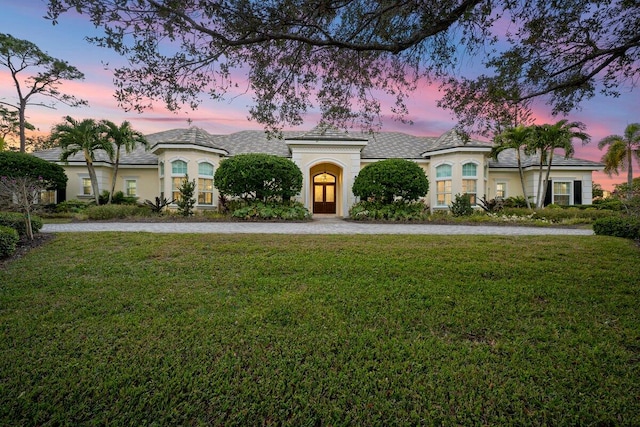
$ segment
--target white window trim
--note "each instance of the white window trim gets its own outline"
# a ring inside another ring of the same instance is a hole
[[[126,198],[127,197],[137,197],[139,196],[138,191],[138,181],[139,181],[138,177],[123,177],[123,192]],[[135,183],[136,194],[132,196],[128,195],[127,192],[128,188],[127,187],[127,182],[129,181],[134,181]]]
[[[495,184],[495,198],[496,198],[500,197],[497,195],[498,191],[498,185],[502,184],[504,187],[504,194],[502,197],[503,200],[509,197],[508,194],[508,185],[507,181],[496,181]]]
[[[556,200],[555,183],[569,183],[569,206],[574,205],[574,180],[568,179],[556,179],[550,178],[549,182],[551,186],[551,203],[556,204]],[[566,196],[566,194],[559,194],[563,196]]]
[[[434,166],[434,172],[436,184],[436,195],[435,202],[437,208],[448,208],[448,205],[446,203],[446,195],[449,194],[451,200],[453,200],[453,184],[454,164],[450,162],[441,162]],[[439,193],[437,183],[441,181],[450,181],[451,191],[447,192]],[[440,167],[445,165],[451,167],[451,174],[447,177],[438,177],[437,170]],[[444,194],[445,204],[438,204],[438,194]]]
[[[207,159],[201,159],[197,161],[198,167],[198,179],[196,187],[196,204],[199,206],[205,206],[209,207],[214,206],[214,200],[213,196],[214,192],[214,188],[210,191],[201,191],[199,187],[199,179],[207,179],[211,180],[213,186],[213,180],[216,168],[215,163]],[[200,164],[204,163],[209,164],[213,170],[211,175],[201,175],[199,169]],[[211,203],[200,203],[199,201],[200,197],[200,193],[211,194]]]

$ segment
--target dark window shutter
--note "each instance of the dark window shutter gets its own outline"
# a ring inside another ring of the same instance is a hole
[[[577,205],[581,205],[582,203],[582,181],[574,181],[574,188],[573,186],[574,194],[574,204]]]
[[[56,201],[58,203],[62,203],[60,202],[66,201],[66,188],[62,188],[64,189],[59,189],[57,190]]]
[[[549,181],[547,186],[544,203],[544,206],[548,205],[552,203],[552,192],[553,182],[551,181]]]

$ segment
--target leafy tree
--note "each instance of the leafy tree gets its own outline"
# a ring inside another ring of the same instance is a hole
[[[528,209],[531,209],[531,205],[527,194],[524,176],[524,171],[522,165],[522,152],[529,144],[532,136],[532,132],[531,128],[520,124],[519,126],[507,128],[494,137],[494,145],[491,150],[490,155],[496,162],[500,153],[506,150],[512,149],[515,150],[516,157],[523,195]]]
[[[634,123],[627,125],[623,136],[619,135],[611,135],[604,138],[598,143],[598,147],[601,151],[605,146],[608,146],[607,151],[602,159],[605,165],[604,171],[610,176],[615,173],[617,176],[620,170],[627,170],[627,187],[630,191],[633,186],[633,163],[634,157],[640,162],[640,123]]]
[[[121,151],[124,149],[126,153],[131,153],[139,144],[148,148],[148,143],[143,134],[132,129],[130,122],[125,121],[119,126],[108,120],[104,120],[101,122],[107,129],[106,137],[114,144],[114,149],[111,157],[114,167],[112,179],[111,191],[108,198],[108,204],[112,203],[112,198],[114,193],[120,160]]]
[[[219,100],[240,82],[256,94],[251,116],[271,129],[287,124],[299,124],[308,108],[315,106],[322,112],[322,120],[343,126],[358,118],[364,125],[372,125],[381,112],[375,93],[382,93],[396,99],[390,113],[406,118],[406,97],[423,77],[440,79],[446,92],[456,86],[466,103],[479,106],[477,111],[490,112],[495,108],[481,108],[488,102],[499,108],[527,107],[527,99],[548,95],[555,112],[567,112],[601,88],[608,94],[615,95],[618,85],[634,81],[640,58],[640,6],[639,2],[594,0],[554,2],[543,0],[523,1],[444,0],[427,4],[422,1],[382,2],[365,0],[305,2],[274,0],[266,2],[187,0],[179,1],[49,0],[48,16],[55,24],[60,14],[70,10],[89,15],[91,21],[105,30],[105,36],[90,39],[128,57],[130,66],[115,70],[118,100],[127,108],[147,109],[149,100],[163,100],[171,110],[183,104],[198,105],[201,92]],[[487,69],[485,75],[450,77],[470,55],[478,58]],[[479,93],[490,93],[491,97],[475,96]]]
[[[24,220],[26,228],[26,234],[29,239],[33,241],[32,215],[35,207],[39,201],[41,191],[47,188],[47,182],[41,178],[34,178],[30,176],[20,176],[14,177],[4,176],[0,176],[0,202],[9,209],[14,209],[24,214]]]
[[[287,200],[298,194],[302,187],[302,173],[296,164],[289,159],[267,154],[241,154],[222,161],[214,176],[214,184],[222,196],[230,196],[239,197],[249,201],[257,200],[265,202],[276,199]]]
[[[398,198],[407,201],[413,201],[428,194],[429,184],[423,169],[415,163],[404,159],[388,159],[366,165],[356,177],[352,188],[353,194],[364,200],[372,199],[387,204],[392,203]]]
[[[67,178],[63,168],[59,165],[47,161],[26,153],[10,152],[0,152],[0,176],[15,178],[18,177],[30,177],[37,180],[42,180],[45,185],[46,189],[62,189],[66,188]]]
[[[9,110],[4,105],[0,105],[0,140],[7,144],[7,137],[17,135],[19,136],[20,132],[20,124],[19,115],[17,110]],[[33,130],[36,128],[31,124],[25,121],[24,125],[25,129]],[[5,149],[4,147],[0,145],[0,150]]]
[[[556,149],[563,149],[565,158],[574,156],[573,139],[580,139],[584,145],[590,141],[590,136],[584,132],[586,126],[580,122],[573,122],[563,119],[554,124],[546,124],[533,126],[532,137],[528,145],[528,150],[533,151],[537,151],[539,155],[539,175],[537,201],[537,207],[542,208],[544,204],[544,196],[547,191],[554,154]],[[546,176],[544,182],[542,186],[542,175],[546,163]]]
[[[51,136],[52,141],[57,142],[62,149],[61,161],[66,161],[72,156],[82,151],[87,166],[92,186],[92,189],[96,204],[99,204],[99,189],[94,164],[96,152],[103,149],[111,158],[114,149],[112,144],[105,136],[107,129],[104,125],[98,123],[92,119],[85,119],[79,122],[71,117],[66,115],[65,121],[54,126]]]
[[[194,212],[195,200],[194,196],[196,184],[195,179],[189,182],[189,178],[187,174],[183,180],[181,185],[178,190],[180,195],[176,203],[178,207],[178,211],[181,215],[186,216],[192,216]]]
[[[600,198],[604,197],[604,191],[601,185],[602,184],[594,183],[592,185],[592,197],[594,200]]]
[[[34,44],[26,40],[17,39],[8,34],[0,33],[0,65],[9,69],[11,77],[17,92],[17,104],[0,101],[0,103],[14,108],[18,113],[18,120],[20,140],[20,151],[25,153],[26,143],[25,131],[28,127],[25,117],[25,112],[28,105],[52,106],[40,103],[34,104],[30,103],[31,98],[36,95],[42,95],[71,106],[87,105],[86,101],[74,97],[60,92],[59,87],[63,80],[76,80],[85,78],[83,74],[65,61],[54,58],[42,51]],[[33,69],[34,73],[21,80],[23,73],[28,69]]]

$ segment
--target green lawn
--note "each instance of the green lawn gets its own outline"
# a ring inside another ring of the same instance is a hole
[[[318,425],[640,425],[640,249],[629,240],[601,237],[179,235],[94,233],[58,235],[55,240],[0,270],[0,425]]]

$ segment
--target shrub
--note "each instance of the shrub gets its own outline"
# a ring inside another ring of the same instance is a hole
[[[274,202],[266,203],[258,201],[254,201],[236,209],[232,213],[232,217],[249,220],[301,220],[310,219],[311,215],[307,209],[300,202]]]
[[[194,196],[195,190],[196,185],[195,180],[189,181],[188,174],[182,181],[181,185],[178,189],[180,196],[176,202],[178,207],[178,211],[181,215],[186,217],[194,215],[195,200]]]
[[[389,204],[398,199],[406,201],[415,201],[427,194],[429,187],[429,183],[422,168],[414,162],[403,159],[388,159],[370,164],[364,167],[355,179],[352,189],[354,195],[359,197],[363,200],[376,201]]]
[[[75,199],[71,199],[58,203],[56,206],[56,212],[61,213],[78,213],[82,212],[89,206],[86,202]]]
[[[152,216],[152,212],[148,207],[128,205],[112,205],[102,205],[89,207],[85,212],[88,218],[92,220],[100,220],[123,219],[134,217]]]
[[[640,218],[632,216],[626,216],[622,217],[615,217],[601,218],[595,221],[593,225],[594,233],[597,235],[603,235],[635,239],[640,239]]]
[[[27,230],[25,218],[24,214],[15,212],[0,212],[0,226],[6,226],[12,228],[18,232],[19,236],[27,236]],[[33,233],[39,232],[43,225],[42,219],[37,216],[31,215],[31,224]]]
[[[523,196],[517,196],[513,197],[514,196],[504,199],[503,204],[505,208],[525,208],[527,207],[526,200]]]
[[[52,189],[66,189],[67,179],[63,167],[54,163],[41,159],[29,154],[23,153],[4,151],[0,151],[0,176],[14,177],[30,177],[36,179],[43,179],[46,183],[46,187]]]
[[[464,216],[468,216],[473,213],[473,209],[471,205],[471,200],[469,194],[456,194],[454,200],[450,206],[450,210],[453,216],[457,217]]]
[[[175,200],[169,200],[165,198],[155,197],[155,202],[149,200],[145,200],[144,205],[149,208],[150,208],[152,212],[157,214],[161,214],[164,208],[170,204],[175,202],[173,201]]]
[[[391,203],[387,203],[367,201],[361,201],[355,204],[350,208],[349,213],[350,218],[354,220],[360,220],[364,221],[369,220],[406,221],[417,221],[426,220],[429,214],[426,206],[421,201],[407,202],[400,200]]]
[[[11,256],[15,251],[17,243],[19,240],[19,234],[14,228],[6,226],[0,225],[0,258],[5,258]]]
[[[214,176],[214,184],[222,196],[238,197],[248,201],[256,200],[264,202],[278,200],[287,201],[299,193],[302,187],[302,173],[296,164],[288,159],[273,155],[265,154],[241,154],[222,161]]]
[[[115,191],[112,197],[111,204],[137,204],[137,197],[126,197],[122,191]],[[108,203],[109,199],[110,191],[104,190],[99,197],[99,205],[103,205]]]

